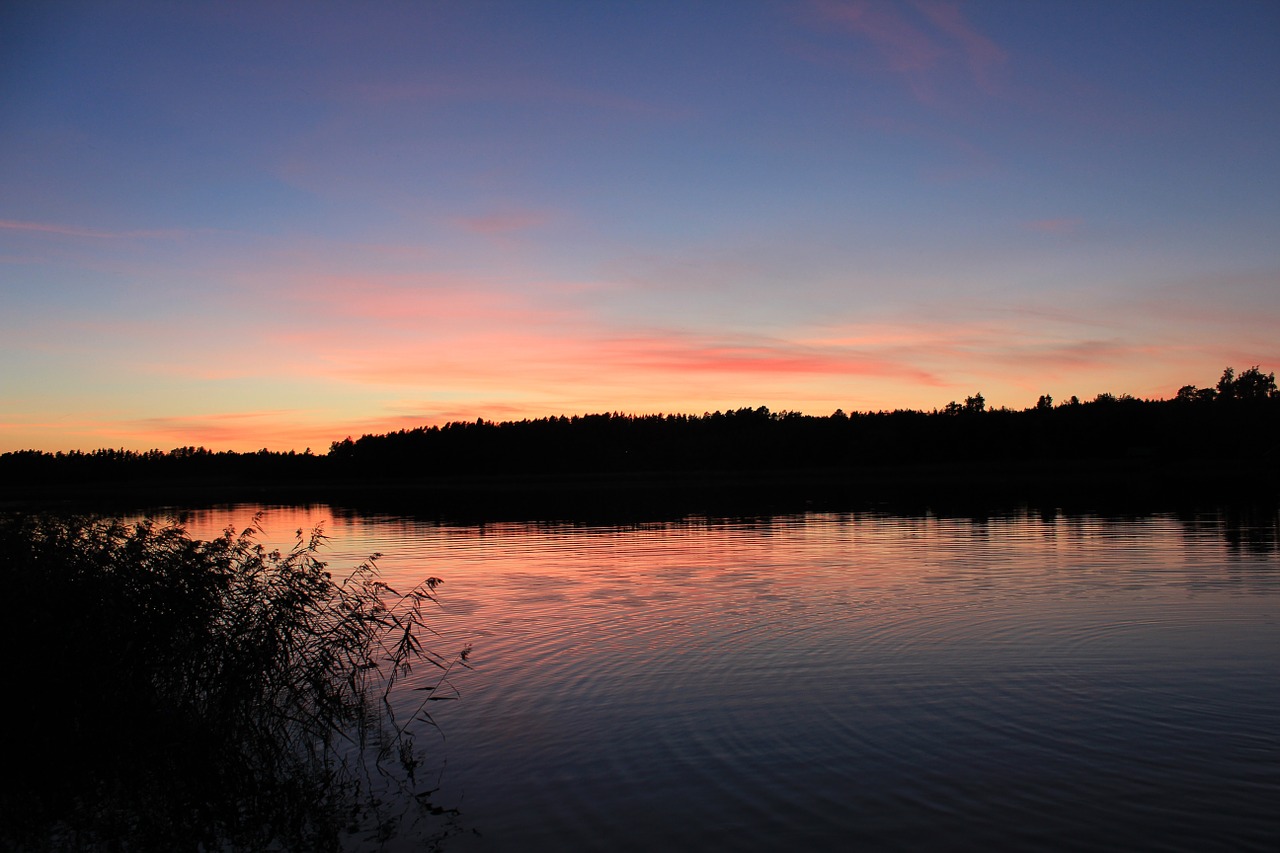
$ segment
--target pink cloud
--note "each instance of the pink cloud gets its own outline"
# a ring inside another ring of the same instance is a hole
[[[906,20],[894,7],[862,0],[851,2],[826,2],[821,5],[826,15],[870,42],[877,50],[890,71],[903,75],[916,98],[924,103],[933,103],[936,98],[935,87],[929,74],[942,55],[941,49],[929,36]]]
[[[9,411],[0,434],[6,446],[170,448],[192,444],[247,450],[262,447],[322,450],[341,437],[455,420],[496,420],[601,411],[698,412],[747,405],[821,413],[910,407],[927,409],[981,390],[991,405],[1031,406],[1040,393],[1088,398],[1101,391],[1165,397],[1187,381],[1211,385],[1225,364],[1280,366],[1274,339],[1273,270],[1223,280],[1174,282],[1138,297],[1109,291],[1104,283],[1075,292],[972,303],[933,300],[897,315],[770,330],[655,327],[596,316],[576,298],[584,285],[447,274],[328,274],[305,270],[260,272],[243,285],[257,296],[255,316],[230,337],[215,323],[206,333],[183,328],[160,340],[132,327],[90,328],[73,336],[89,353],[100,336],[148,343],[112,358],[113,373],[180,376],[212,413],[106,419],[88,401],[56,423],[38,427]],[[234,411],[250,394],[300,408]],[[1211,289],[1216,294],[1211,306],[1201,296]],[[301,395],[300,389],[320,389],[315,397]],[[253,383],[226,381],[251,376]]]
[[[919,72],[933,67],[943,53],[929,36],[906,20],[894,6],[866,0],[849,0],[849,2],[830,2],[822,4],[825,14],[874,43],[888,61],[889,67],[898,72]]]
[[[713,374],[736,374],[746,376],[785,376],[789,375],[886,376],[908,377],[930,385],[936,381],[931,375],[898,362],[878,358],[863,351],[836,345],[817,345],[788,341],[706,341],[679,334],[668,334],[659,336],[623,338],[604,342],[600,353],[609,363],[648,371]]]
[[[932,384],[951,385],[967,376],[1007,377],[1020,374],[1037,376],[1086,367],[1120,363],[1150,349],[1150,340],[1133,341],[1081,336],[1089,331],[1067,318],[1015,308],[988,312],[989,318],[967,319],[962,311],[955,311],[950,321],[903,323],[884,323],[843,330],[825,340],[830,344],[859,349],[874,354],[890,363],[918,365],[921,371],[938,380]],[[930,384],[918,379],[917,384]]]
[[[957,63],[968,70],[968,79],[986,94],[995,94],[999,88],[993,73],[1007,58],[1005,51],[969,23],[956,3],[915,1],[908,5],[877,0],[817,0],[816,6],[823,17],[836,22],[870,44],[878,54],[886,69],[903,78],[917,100],[930,105],[942,105],[941,90],[954,91],[956,82],[954,67]]]
[[[50,223],[44,223],[10,220],[0,220],[0,229],[54,234],[68,236],[109,239],[116,238],[123,235],[115,233]]]
[[[609,389],[609,396],[631,396],[637,390],[709,383],[709,387],[783,388],[794,382],[828,382],[840,378],[871,377],[937,387],[941,382],[936,376],[904,359],[864,349],[761,338],[715,339],[679,331],[628,332],[582,322],[559,326],[533,324],[473,328],[456,334],[385,337],[373,344],[320,344],[323,355],[311,361],[316,374],[343,377],[351,382],[426,387],[471,392],[486,388],[539,389],[549,393],[563,393],[563,387]]]
[[[940,30],[950,37],[962,47],[970,69],[976,81],[989,93],[994,92],[994,82],[991,78],[991,71],[1006,61],[1008,54],[991,40],[974,29],[965,19],[958,4],[954,2],[922,2],[918,0],[914,5]]]
[[[386,274],[365,276],[316,275],[291,284],[282,298],[323,319],[347,322],[355,318],[379,321],[391,328],[425,328],[447,324],[452,331],[473,326],[523,327],[550,324],[568,318],[572,313],[569,309],[555,307],[533,297],[546,292],[540,288],[533,295],[520,292],[519,286],[498,278],[441,274]]]
[[[470,233],[487,236],[499,236],[527,230],[541,226],[550,221],[550,216],[544,213],[532,211],[512,211],[472,217],[455,217],[451,222]]]
[[[179,229],[122,231],[110,231],[59,224],[12,220],[0,220],[0,230],[22,231],[85,238],[99,239],[168,238],[180,237],[192,233]]]

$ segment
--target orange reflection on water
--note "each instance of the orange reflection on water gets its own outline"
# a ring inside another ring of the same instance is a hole
[[[449,676],[463,699],[433,708],[450,768],[434,801],[459,805],[482,834],[454,839],[459,850],[711,848],[725,844],[724,827],[749,833],[756,849],[943,848],[958,838],[995,840],[1025,831],[1081,840],[1080,847],[1252,845],[1273,836],[1280,726],[1273,674],[1280,669],[1280,639],[1274,617],[1280,574],[1275,548],[1250,553],[1212,519],[1185,522],[1168,515],[1126,519],[1024,513],[988,518],[830,514],[595,527],[528,523],[457,526],[315,506],[266,509],[262,522],[269,547],[289,546],[296,530],[322,522],[332,537],[325,554],[335,572],[375,552],[390,584],[410,587],[428,574],[445,578],[429,642],[446,652],[474,643],[473,669]],[[192,513],[188,528],[199,537],[250,523],[255,507]],[[1135,795],[1145,819],[1134,823]]]

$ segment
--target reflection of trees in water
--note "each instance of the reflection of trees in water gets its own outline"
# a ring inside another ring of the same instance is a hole
[[[22,729],[11,760],[0,837],[10,845],[40,849],[337,849],[345,840],[409,833],[429,842],[453,830],[457,815],[431,805],[423,752],[413,738],[432,725],[426,702],[448,697],[450,668],[465,664],[466,652],[448,659],[422,647],[423,607],[434,602],[435,577],[402,595],[381,581],[372,559],[336,581],[316,553],[325,537],[300,531],[292,552],[269,552],[255,542],[255,529],[206,541],[193,540],[177,525],[28,516],[0,518],[0,566],[11,605],[4,624]],[[411,715],[396,714],[391,689],[415,664],[433,666],[439,674]]]
[[[1280,506],[1263,503],[1244,503],[1237,506],[1225,506],[1211,512],[1184,512],[1177,517],[1188,537],[1217,537],[1227,544],[1233,554],[1265,556],[1280,552]]]
[[[1211,513],[1192,513],[1179,515],[1179,519],[1188,535],[1215,535],[1221,537],[1233,551],[1264,555],[1280,552],[1280,506],[1275,505],[1253,504],[1226,507]]]

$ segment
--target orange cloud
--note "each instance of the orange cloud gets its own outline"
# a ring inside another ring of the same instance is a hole
[[[317,423],[316,413],[293,410],[264,410],[215,413],[184,416],[135,418],[61,418],[43,421],[13,421],[0,423],[0,437],[6,447],[52,451],[73,449],[90,450],[106,447],[121,447],[134,450],[169,449],[188,446],[204,446],[211,449],[244,451],[265,448],[276,450],[301,449],[309,446],[316,452],[327,450],[333,428]]]
[[[442,334],[399,335],[374,341],[343,338],[336,342],[311,341],[318,351],[306,369],[312,377],[340,378],[356,385],[375,385],[430,389],[442,395],[483,395],[492,399],[541,397],[562,399],[566,393],[583,393],[600,400],[634,399],[645,393],[661,398],[665,392],[668,410],[672,388],[696,397],[696,388],[743,398],[758,394],[794,396],[803,387],[838,384],[854,378],[885,380],[901,385],[939,387],[943,380],[904,357],[862,349],[746,336],[733,339],[707,337],[676,330],[652,330],[642,334],[579,322],[556,327],[473,328]]]
[[[46,413],[10,410],[0,432],[4,446],[164,448],[194,444],[237,450],[324,448],[341,437],[479,417],[492,420],[604,411],[691,412],[759,405],[821,414],[842,409],[930,408],[981,390],[991,405],[1030,406],[1040,393],[1087,398],[1101,391],[1167,397],[1185,382],[1212,383],[1224,365],[1280,364],[1274,340],[1273,271],[1173,282],[1135,294],[1100,283],[1068,294],[989,294],[979,303],[933,298],[861,321],[667,326],[626,316],[627,287],[599,282],[528,281],[496,275],[402,272],[338,273],[300,254],[296,261],[240,276],[241,296],[218,292],[204,307],[227,305],[227,321],[149,328],[145,320],[66,327],[82,358],[116,348],[91,401],[83,397],[53,424]],[[114,376],[160,380],[144,413],[168,417],[138,417],[116,410]],[[613,298],[599,302],[599,289],[610,288]]]
[[[312,421],[314,414],[291,410],[263,410],[214,413],[195,415],[139,418],[102,426],[101,431],[108,435],[136,440],[143,435],[163,449],[175,446],[204,446],[212,448],[238,447],[244,449],[267,447],[288,449],[295,446],[297,441],[314,438],[317,431]],[[314,450],[327,450],[327,444],[323,449],[312,445]]]
[[[1027,389],[1074,394],[1085,375],[1122,375],[1136,364],[1159,360],[1179,335],[1158,322],[1134,336],[1132,318],[1119,323],[1115,315],[1136,312],[1088,297],[1072,311],[1056,301],[979,306],[930,303],[930,321],[917,317],[838,326],[800,326],[766,335],[745,330],[708,333],[696,329],[646,328],[596,316],[576,299],[584,287],[506,282],[502,278],[397,275],[372,277],[329,276],[305,285],[294,281],[289,292],[309,320],[283,334],[293,355],[290,369],[313,380],[339,380],[350,387],[404,388],[440,397],[451,416],[495,416],[479,407],[482,399],[509,412],[555,414],[574,411],[560,407],[578,400],[587,410],[640,407],[665,410],[700,410],[712,399],[811,409],[833,399],[843,408],[941,405],[947,396],[982,389],[994,404],[1021,404]],[[1044,384],[1061,381],[1066,387],[1045,388]],[[1190,317],[1174,323],[1183,329]]]

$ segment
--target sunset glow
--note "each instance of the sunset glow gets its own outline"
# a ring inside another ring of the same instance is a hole
[[[1085,3],[800,0],[796,2],[395,4],[12,4],[0,17],[0,449],[326,449],[334,439],[458,420],[503,420],[594,412],[694,413],[755,406],[812,413],[934,407],[981,391],[990,406],[1031,407],[1040,395],[1171,397],[1182,384],[1212,385],[1226,365],[1280,370],[1280,6],[1248,2]]]

